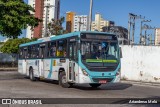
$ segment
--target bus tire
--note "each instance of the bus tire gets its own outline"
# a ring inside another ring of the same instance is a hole
[[[60,85],[64,88],[69,88],[70,86],[71,85],[67,82],[66,81],[66,76],[65,72],[61,72],[59,75],[59,85]]]
[[[29,76],[31,81],[35,81],[36,79],[34,76],[33,70],[32,67],[29,71]]]
[[[71,88],[74,84],[75,83],[69,83],[69,84]]]
[[[89,84],[90,86],[94,88],[99,88],[97,87],[101,86],[101,84],[95,83],[91,84],[93,83]]]

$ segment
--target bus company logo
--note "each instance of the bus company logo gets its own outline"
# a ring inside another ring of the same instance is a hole
[[[11,99],[2,99],[2,104],[11,104]]]

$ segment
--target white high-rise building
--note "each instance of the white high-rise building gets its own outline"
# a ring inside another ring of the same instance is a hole
[[[30,14],[34,14],[34,16],[40,18],[38,19],[42,19],[42,22],[39,24],[40,25],[32,30],[31,31],[31,27],[28,27],[26,33],[26,37],[29,38],[34,38],[32,37],[36,38],[45,37],[44,33],[45,29],[46,25],[45,27],[46,15],[47,17],[47,25],[51,20],[52,19],[58,19],[60,14],[60,0],[28,0],[28,4],[32,6],[35,10],[35,12]],[[47,12],[47,16],[46,14]],[[49,11],[46,11],[47,10]]]
[[[86,15],[75,15],[74,18],[74,24],[73,31],[87,31],[88,25],[88,16]]]
[[[26,38],[27,38],[31,39],[33,36],[33,34],[34,30],[32,28],[32,31],[30,26],[28,26],[26,30]],[[28,0],[28,4],[31,5],[35,10],[35,0]],[[34,11],[33,13],[32,11],[31,14],[35,15]]]

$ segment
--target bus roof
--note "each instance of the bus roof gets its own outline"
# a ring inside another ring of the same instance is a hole
[[[41,43],[48,41],[61,39],[74,36],[79,35],[81,33],[91,33],[104,34],[114,34],[112,33],[103,32],[91,31],[82,31],[80,32],[74,32],[66,34],[55,36],[53,34],[53,36],[41,38],[36,41],[25,43],[20,45],[19,47],[22,47],[31,45]]]

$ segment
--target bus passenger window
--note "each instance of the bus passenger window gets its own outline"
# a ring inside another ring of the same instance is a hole
[[[62,57],[63,55],[63,47],[61,46],[59,46],[57,52],[57,56]]]
[[[45,52],[45,47],[41,47],[40,50],[40,58],[44,58]]]
[[[29,46],[28,49],[28,54],[27,58],[30,58],[31,56],[31,46]]]
[[[48,57],[55,57],[56,55],[56,42],[50,42],[48,45],[48,51],[49,49],[48,53]]]
[[[19,58],[23,58],[23,48],[21,49],[19,49]]]
[[[66,49],[67,51],[67,40],[61,40],[59,41],[58,42],[58,46],[57,53],[56,53],[58,57],[66,57],[67,56]],[[64,55],[65,53],[66,55]]]
[[[27,57],[27,47],[26,49],[25,47],[24,52],[23,58],[26,59]]]
[[[53,45],[50,50],[50,56],[51,56],[55,57],[56,55],[56,47],[57,46]]]
[[[67,53],[65,48],[64,51],[63,56],[66,57],[67,57]]]

